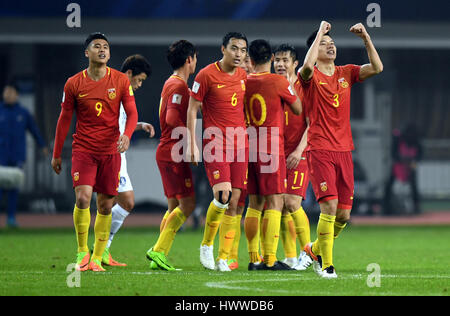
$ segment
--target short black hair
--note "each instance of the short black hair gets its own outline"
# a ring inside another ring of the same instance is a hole
[[[121,72],[125,73],[128,69],[132,71],[132,76],[138,75],[142,73],[145,73],[149,78],[152,72],[151,66],[147,59],[141,55],[140,54],[136,54],[130,56],[125,59],[121,67]]]
[[[231,39],[232,38],[237,39],[241,39],[245,41],[246,43],[247,48],[248,46],[248,42],[247,37],[243,34],[239,32],[229,32],[223,37],[222,41],[222,45],[226,48],[228,44]]]
[[[186,60],[189,56],[193,58],[197,54],[197,50],[195,46],[190,42],[186,40],[178,40],[170,45],[167,51],[167,59],[174,71],[180,68],[185,64]]]
[[[298,60],[298,55],[297,51],[294,46],[293,46],[289,44],[286,43],[279,45],[274,51],[275,56],[277,53],[284,52],[289,52],[294,62]]]
[[[270,62],[272,55],[272,50],[270,45],[269,42],[263,39],[259,39],[255,40],[250,43],[249,52],[250,57],[256,65],[264,64],[268,62]]]
[[[109,43],[109,42],[104,34],[99,32],[95,32],[90,34],[89,35],[86,39],[84,44],[85,48],[86,49],[93,40],[98,39],[102,39]]]
[[[311,46],[315,39],[317,35],[318,31],[319,30],[315,30],[308,38],[306,43],[308,48],[311,47]],[[323,35],[331,36],[329,32],[328,32]]]

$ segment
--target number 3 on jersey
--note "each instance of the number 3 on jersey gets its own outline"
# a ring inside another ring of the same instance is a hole
[[[332,105],[337,108],[338,106],[339,108],[339,94],[334,94],[333,97],[333,101]]]
[[[97,112],[97,117],[100,116],[100,115],[102,111],[102,104],[101,102],[97,102],[95,105],[95,108]]]

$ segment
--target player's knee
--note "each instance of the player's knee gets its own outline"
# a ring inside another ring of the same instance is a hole
[[[133,209],[135,205],[135,203],[133,199],[128,199],[124,201],[123,201],[120,203],[119,204],[122,208],[129,212],[131,212]]]
[[[284,207],[291,213],[296,211],[299,207],[296,202],[288,199],[286,200],[285,201]]]
[[[78,208],[85,209],[91,206],[90,205],[92,195],[88,192],[80,191],[82,192],[77,192],[76,197],[76,204]]]
[[[231,199],[232,193],[231,191],[223,191],[221,190],[217,192],[217,197],[215,197],[217,201],[224,205],[229,203]]]
[[[180,202],[180,207],[186,217],[190,215],[194,210],[196,205],[195,197],[190,198],[182,199]]]
[[[338,222],[343,224],[349,222],[350,220],[350,213],[338,214],[340,213],[338,213],[335,220]]]

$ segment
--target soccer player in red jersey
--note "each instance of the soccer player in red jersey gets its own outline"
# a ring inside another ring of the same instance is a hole
[[[174,72],[165,83],[162,91],[159,112],[161,131],[160,143],[157,149],[156,158],[161,176],[165,194],[168,200],[168,210],[160,226],[161,230],[157,243],[147,251],[147,258],[152,261],[150,267],[154,269],[175,270],[166,257],[171,247],[176,233],[193,211],[195,207],[195,195],[192,173],[188,162],[184,161],[184,154],[176,144],[180,142],[175,135],[176,128],[183,128],[178,134],[184,137],[183,141],[187,144],[186,121],[190,95],[187,83],[189,76],[195,72],[197,60],[197,51],[193,44],[185,40],[178,40],[168,48],[167,58]]]
[[[333,248],[334,240],[344,228],[349,219],[352,206],[354,190],[353,163],[351,152],[354,148],[350,124],[350,94],[352,85],[380,73],[383,69],[383,65],[367,31],[360,22],[350,28],[350,32],[355,34],[363,40],[368,54],[369,63],[361,66],[355,65],[336,66],[334,62],[336,58],[336,49],[334,42],[329,33],[331,26],[328,22],[322,21],[318,30],[308,40],[309,49],[307,53],[303,65],[297,73],[303,89],[306,106],[306,115],[309,119],[308,144],[307,158],[311,181],[316,197],[320,205],[321,212],[317,228],[317,240],[304,248],[313,260],[316,273],[325,278],[337,278],[333,262]]]
[[[303,250],[297,260],[296,240],[298,236],[301,251],[310,241],[310,229],[308,217],[302,207],[302,200],[306,195],[306,191],[309,181],[309,176],[306,158],[307,132],[307,122],[304,109],[300,115],[295,115],[292,111],[289,106],[285,105],[285,123],[284,144],[285,148],[287,183],[286,192],[284,196],[284,205],[281,222],[281,231],[280,236],[282,240],[286,258],[283,262],[297,270],[305,270],[312,262]],[[282,44],[275,49],[274,56],[274,68],[276,73],[284,76],[288,79],[300,98],[301,100],[303,95],[300,83],[295,72],[298,65],[297,52],[293,46],[288,44]],[[306,105],[303,102],[303,109]]]
[[[204,235],[200,250],[200,260],[203,266],[208,269],[217,269],[221,271],[230,271],[227,260],[235,235],[236,210],[241,191],[246,188],[246,178],[248,155],[248,143],[244,113],[244,101],[246,73],[240,66],[247,54],[247,39],[242,33],[230,32],[224,36],[221,47],[223,58],[205,67],[197,74],[192,89],[188,112],[187,126],[190,133],[189,158],[193,162],[198,161],[199,157],[198,149],[195,140],[195,129],[197,112],[201,107],[203,116],[204,139],[203,143],[204,163],[207,175],[214,194],[214,198],[209,207],[207,212]],[[215,264],[213,252],[213,243],[220,223],[222,225],[217,266]]]
[[[128,149],[130,139],[136,127],[138,117],[132,88],[126,75],[107,66],[110,55],[109,44],[104,34],[99,33],[91,33],[85,41],[85,55],[89,60],[89,67],[69,78],[65,84],[60,116],[57,124],[52,163],[52,167],[58,175],[61,171],[62,160],[61,155],[64,142],[68,132],[74,111],[77,118],[76,131],[73,136],[72,151],[72,177],[76,200],[73,216],[78,246],[76,269],[82,271],[88,270],[97,271],[105,271],[102,266],[101,261],[109,237],[111,222],[111,211],[115,197],[118,193],[120,164],[120,154]],[[93,192],[97,192],[97,213],[94,230],[95,234],[95,241],[92,259],[90,257],[87,242],[90,223],[90,204]],[[120,136],[119,127],[119,113],[121,101],[128,117],[124,134]]]
[[[264,262],[259,269],[276,270],[290,270],[289,266],[276,260],[276,254],[280,232],[281,214],[284,202],[283,195],[285,191],[286,175],[286,161],[284,155],[284,127],[285,121],[284,104],[288,105],[295,115],[299,115],[302,111],[302,103],[285,77],[270,72],[273,59],[272,49],[267,41],[261,39],[251,42],[249,49],[249,54],[254,66],[254,73],[248,75],[245,99],[246,111],[250,118],[250,124],[253,128],[248,130],[250,149],[250,160],[248,170],[248,183],[249,205],[247,213],[252,220],[253,226],[248,220],[245,226],[250,259],[249,270],[253,270],[259,261],[258,251],[259,229],[259,220],[251,215],[264,211],[262,229],[262,244],[264,252]]]
[[[242,216],[244,209],[246,205],[247,195],[247,189],[242,189],[238,203],[236,214],[236,221],[235,225],[236,232],[235,236],[228,260],[228,265],[231,270],[235,270],[239,267],[238,260],[238,256],[239,246],[241,235],[241,226]],[[246,71],[247,75],[253,72],[253,66],[251,63],[250,57],[247,55],[240,67]],[[246,123],[248,126],[248,117],[246,117]]]

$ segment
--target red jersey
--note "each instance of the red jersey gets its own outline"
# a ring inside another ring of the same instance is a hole
[[[172,148],[174,144],[180,141],[178,138],[173,139],[171,135],[173,130],[176,126],[169,125],[166,120],[168,109],[175,109],[177,113],[179,125],[186,127],[187,115],[187,111],[189,103],[189,89],[186,82],[178,76],[172,75],[165,83],[161,95],[159,111],[160,124],[161,132],[160,143],[157,149],[156,155],[156,159],[162,161],[173,161],[171,154]],[[182,155],[181,151],[179,154]]]
[[[295,115],[286,103],[284,107],[285,121],[284,144],[284,151],[286,157],[292,153],[298,146],[307,127],[305,112],[305,104],[303,101],[303,91],[299,80],[297,80],[294,85],[297,94],[302,101],[302,107],[303,109],[300,115]],[[303,156],[306,154],[305,152],[301,155]]]
[[[219,62],[215,62],[202,69],[196,76],[191,92],[191,96],[198,101],[202,102],[203,128],[216,127],[220,129],[225,136],[226,134],[226,127],[232,127],[236,128],[241,127],[245,133],[246,127],[244,113],[244,100],[246,85],[247,73],[240,67],[236,67],[233,76],[225,72],[220,68]],[[223,148],[233,148],[230,144],[234,142],[229,137],[226,143],[229,146]],[[235,144],[234,148],[244,148],[248,144]],[[216,136],[216,140],[220,141],[220,137]]]
[[[334,74],[330,76],[324,74],[316,67],[310,80],[305,82],[298,73],[303,90],[304,99],[307,104],[305,115],[310,119],[310,127],[308,133],[308,150],[351,151],[354,149],[350,123],[350,106],[351,88],[354,83],[359,81],[360,66],[350,64],[343,66],[336,66]]]
[[[264,140],[261,133],[263,131],[262,127],[266,127],[267,134],[267,149],[266,153],[271,154],[272,142],[278,142],[278,155],[284,155],[284,127],[285,123],[284,116],[284,103],[291,104],[295,102],[297,98],[291,88],[289,83],[286,78],[280,75],[266,72],[260,73],[249,74],[247,78],[247,90],[245,96],[246,111],[249,118],[250,125],[256,127],[257,134],[253,135],[249,132],[249,142],[257,141],[253,138],[257,135],[258,139],[258,153],[261,149],[259,142]],[[273,134],[273,127],[278,128],[278,135]]]
[[[75,109],[77,120],[76,127],[76,131],[73,135],[72,151],[78,151],[97,154],[113,154],[117,153],[117,141],[120,135],[119,124],[120,103],[122,102],[128,116],[125,133],[130,139],[136,126],[137,120],[137,113],[133,91],[128,78],[125,74],[107,66],[107,72],[105,76],[98,81],[92,80],[88,75],[86,69],[79,73],[68,79],[65,85],[63,98],[61,106],[66,111],[71,113]],[[64,139],[60,139],[56,136],[54,157],[59,157]],[[68,127],[58,124],[58,128],[64,129]],[[61,135],[57,129],[57,134]]]

